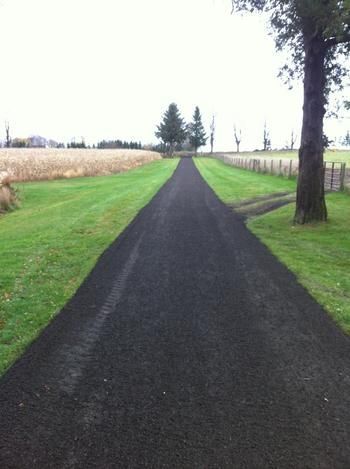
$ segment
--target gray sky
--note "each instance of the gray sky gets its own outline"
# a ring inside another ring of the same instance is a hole
[[[241,126],[243,134],[242,149],[261,148],[263,122],[266,120],[270,129],[273,147],[282,146],[288,141],[292,129],[300,135],[302,99],[301,85],[297,84],[291,92],[277,77],[279,67],[283,64],[284,57],[275,52],[273,39],[268,36],[264,18],[256,15],[230,15],[230,0],[0,0],[0,37],[2,70],[0,76],[0,122],[10,121],[12,137],[38,134],[66,142],[73,137],[83,136],[89,142],[114,138],[142,140],[143,143],[156,142],[154,132],[163,112],[172,101],[177,103],[185,119],[190,121],[195,106],[199,105],[207,129],[214,113],[217,121],[216,148],[220,150],[233,149],[233,125]],[[345,133],[350,121],[327,121],[326,129],[330,136]]]

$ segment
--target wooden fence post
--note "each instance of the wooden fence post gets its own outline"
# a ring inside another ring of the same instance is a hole
[[[293,160],[290,160],[289,169],[289,179],[291,179],[292,175],[292,166]]]
[[[340,191],[344,191],[345,187],[345,181],[346,167],[346,163],[342,163],[341,165],[340,182]]]

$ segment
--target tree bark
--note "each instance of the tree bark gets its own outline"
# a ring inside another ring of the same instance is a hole
[[[324,191],[323,133],[323,120],[325,112],[325,85],[326,81],[325,70],[325,63],[326,45],[321,35],[304,34],[305,63],[304,68],[304,99],[301,144],[299,151],[299,169],[296,208],[294,222],[300,224],[327,220],[327,212]]]

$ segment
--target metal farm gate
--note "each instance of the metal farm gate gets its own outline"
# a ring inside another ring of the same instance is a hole
[[[344,188],[344,184],[345,172],[346,164],[339,162],[325,162],[325,190],[330,191],[342,191]]]

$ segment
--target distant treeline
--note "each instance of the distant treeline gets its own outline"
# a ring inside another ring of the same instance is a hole
[[[129,141],[115,140],[102,140],[97,144],[97,148],[100,149],[142,149],[142,145],[141,142],[132,141],[128,142]]]
[[[26,138],[19,138],[9,139],[3,144],[1,146],[17,148],[64,148],[64,144],[55,141],[51,139],[46,139],[40,136],[33,136]]]
[[[22,148],[61,148],[76,149],[74,148],[83,149],[97,149],[143,149],[144,147],[140,141],[124,141],[119,139],[113,140],[104,140],[92,145],[87,145],[84,138],[78,139],[72,138],[71,141],[65,144],[56,141],[52,139],[47,139],[39,135],[34,135],[24,138],[12,138],[10,132],[10,126],[9,122],[5,122],[5,140],[0,142],[0,147],[4,147],[11,148],[9,147]]]
[[[67,143],[67,148],[88,148],[83,139],[81,142],[76,142],[74,141]]]

